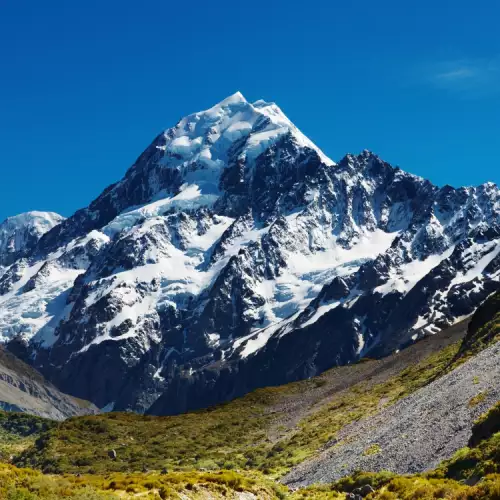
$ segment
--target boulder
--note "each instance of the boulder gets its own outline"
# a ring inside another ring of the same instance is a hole
[[[373,487],[367,483],[360,488],[360,494],[362,497],[366,497],[367,496],[375,491]]]

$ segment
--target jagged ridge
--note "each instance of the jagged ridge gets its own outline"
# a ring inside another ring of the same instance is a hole
[[[0,328],[4,339],[16,337],[15,348],[65,390],[103,406],[170,414],[228,399],[258,387],[308,377],[335,365],[396,350],[473,312],[480,302],[499,286],[500,192],[492,183],[473,188],[439,187],[394,167],[367,151],[347,156],[336,165],[298,131],[275,104],[261,101],[250,105],[238,92],[207,111],[190,115],[157,137],[118,183],[109,187],[92,203],[45,234],[25,257],[16,261],[0,277],[2,309]]]

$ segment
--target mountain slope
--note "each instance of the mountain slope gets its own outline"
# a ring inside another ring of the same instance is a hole
[[[439,336],[427,337],[401,352],[378,360],[367,360],[356,364],[334,368],[324,373],[319,377],[282,386],[261,389],[226,404],[177,416],[163,417],[142,416],[131,413],[108,413],[87,418],[71,419],[61,424],[39,444],[18,459],[17,464],[62,472],[113,471],[139,470],[143,465],[156,470],[166,467],[170,470],[237,468],[242,469],[258,469],[274,475],[280,475],[307,458],[316,456],[319,450],[331,443],[339,432],[364,417],[374,415],[441,376],[453,361],[467,329],[467,323],[463,322],[446,330]],[[107,448],[115,449],[118,459],[110,464]]]
[[[231,399],[259,387],[302,379],[367,355],[382,356],[446,327],[468,315],[500,285],[500,190],[491,183],[473,188],[437,187],[425,180],[395,168],[368,151],[345,157],[336,165],[302,134],[273,102],[248,103],[239,92],[206,111],[189,115],[157,137],[119,182],[106,189],[95,201],[46,233],[23,259],[15,261],[0,278],[0,335],[14,348],[63,390],[96,403],[100,407],[172,414]]]
[[[60,420],[70,417],[80,415],[94,414],[98,411],[93,405],[85,401],[79,400],[62,393],[35,370],[18,359],[0,346],[0,408],[9,411],[23,412],[51,419]]]
[[[255,472],[209,471],[168,472],[116,473],[81,475],[43,475],[36,471],[0,464],[0,496],[39,498],[86,498],[99,499],[148,497],[194,499],[232,498],[241,500],[264,499],[302,499],[319,500],[369,497],[371,499],[402,499],[413,500],[433,498],[446,498],[452,500],[497,498],[500,484],[499,448],[500,442],[500,433],[495,433],[499,423],[498,414],[500,407],[498,405],[479,418],[472,430],[471,447],[460,450],[449,460],[442,463],[439,467],[424,474],[400,476],[390,472],[375,473],[359,472],[330,484],[313,486],[296,490],[291,490]]]
[[[358,470],[377,472],[388,471],[405,474],[425,471],[436,468],[442,461],[450,457],[459,449],[466,446],[477,446],[481,440],[487,438],[500,430],[498,415],[500,396],[500,362],[500,291],[487,299],[474,314],[459,347],[448,368],[424,387],[373,416],[368,416],[352,426],[347,426],[311,460],[302,463],[283,478],[284,482],[294,487],[337,480]],[[447,465],[447,476],[456,479],[475,478],[474,482],[480,479],[473,470],[474,454],[470,453],[467,459],[462,455],[457,458],[462,467]],[[497,410],[492,410],[485,421],[476,422],[477,417],[496,405]],[[498,453],[498,438],[492,448],[492,460]]]
[[[32,211],[8,218],[0,224],[0,266],[5,266],[10,264],[34,247],[43,234],[47,232],[63,221],[65,218],[56,213]]]
[[[488,315],[475,314],[469,328],[465,321],[443,331],[441,335],[426,337],[403,351],[378,360],[365,360],[356,364],[331,369],[319,377],[285,386],[259,390],[242,398],[214,408],[172,417],[156,417],[117,413],[70,419],[47,431],[34,446],[13,459],[18,465],[38,467],[49,473],[93,474],[78,481],[113,491],[125,489],[122,485],[135,485],[130,493],[151,491],[159,481],[177,483],[176,476],[193,483],[185,493],[185,498],[197,498],[195,485],[211,476],[216,482],[221,468],[238,468],[238,474],[267,484],[254,473],[256,468],[273,478],[293,469],[282,481],[294,485],[341,478],[334,483],[298,490],[274,489],[276,498],[345,498],[341,493],[369,484],[378,492],[369,498],[427,498],[436,490],[436,497],[463,498],[466,492],[472,498],[489,498],[498,486],[499,415],[498,406],[474,424],[474,418],[498,400],[498,364],[490,353],[498,357],[498,294],[487,302]],[[467,339],[485,329],[497,332],[479,351],[469,351]],[[350,473],[361,462],[370,466],[378,461],[386,472]],[[416,412],[414,403],[429,395],[433,400],[431,410],[425,414]],[[402,417],[388,436],[387,431],[394,422],[386,418],[395,412]],[[412,462],[391,460],[392,452],[412,458]],[[454,410],[441,412],[439,422],[435,422],[437,412],[447,405],[454,405]],[[426,427],[426,432],[413,439],[415,426]],[[422,474],[434,465],[438,458],[449,459],[433,470]],[[470,370],[473,364],[483,368],[476,383],[476,372]],[[385,436],[375,444],[370,440],[374,432]],[[396,476],[394,471],[421,473],[413,476]],[[492,391],[483,398],[477,397],[486,387]],[[110,460],[108,450],[114,450],[117,459]],[[150,469],[149,473],[140,475],[136,471]],[[383,491],[399,493],[393,497]],[[334,456],[340,465],[334,466]],[[170,472],[158,474],[162,469]]]
[[[360,422],[340,434],[326,450],[311,461],[303,464],[284,478],[285,482],[295,487],[321,482],[331,482],[359,470],[378,472],[388,470],[398,473],[410,473],[419,472],[437,467],[441,461],[448,458],[458,449],[467,445],[473,422],[483,413],[500,400],[500,343],[484,351],[455,370],[374,417]]]

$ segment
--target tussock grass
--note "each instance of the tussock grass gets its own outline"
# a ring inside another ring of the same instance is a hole
[[[250,493],[260,499],[286,498],[287,489],[255,473],[243,475],[232,471],[220,471],[212,473],[190,472],[172,473],[163,475],[142,473],[132,474],[113,473],[105,475],[46,475],[30,469],[21,469],[0,463],[0,499],[17,500],[33,500],[37,499],[52,500],[67,498],[86,500],[108,500],[122,498],[150,498],[161,499],[180,498],[179,493],[191,498],[234,498],[234,493]]]
[[[21,413],[13,413],[0,411],[0,461],[10,461],[10,458],[17,455],[34,444],[36,437],[52,428],[57,424],[52,421],[38,417]]]

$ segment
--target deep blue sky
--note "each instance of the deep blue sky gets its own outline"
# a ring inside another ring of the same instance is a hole
[[[183,115],[209,107],[239,89],[251,102],[260,98],[277,102],[289,117],[335,161],[347,153],[369,148],[388,161],[440,184],[475,185],[490,180],[500,182],[499,140],[500,136],[500,3],[496,0],[411,1],[365,0],[325,1],[304,0],[201,1],[175,2],[155,0],[87,0],[83,2],[64,0],[0,0],[0,219],[29,209],[52,210],[67,215],[87,204],[107,185],[118,180],[159,131],[172,125]]]

